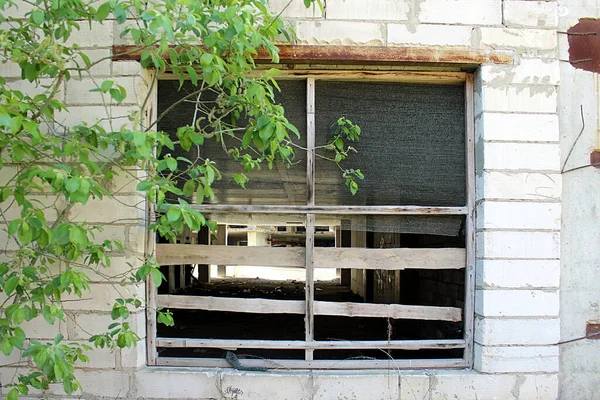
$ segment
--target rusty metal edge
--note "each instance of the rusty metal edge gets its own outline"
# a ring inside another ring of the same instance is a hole
[[[474,68],[481,64],[513,64],[513,54],[507,51],[446,48],[400,47],[370,46],[337,46],[315,45],[279,45],[279,52],[280,64],[308,64],[312,63],[327,64],[368,64],[391,65],[441,65],[458,66],[466,68]],[[136,46],[114,45],[112,51],[112,61],[119,61],[127,60],[136,61],[140,59],[141,50],[136,50]],[[257,63],[271,63],[272,59],[266,50],[261,50],[253,57]]]

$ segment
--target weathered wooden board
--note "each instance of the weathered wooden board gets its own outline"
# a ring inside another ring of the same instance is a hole
[[[378,269],[389,270],[418,269],[460,269],[465,267],[466,257],[466,250],[461,248],[442,248],[438,249],[404,248],[380,249],[316,247],[314,251],[314,268]],[[305,249],[297,247],[261,247],[204,245],[164,244],[159,244],[155,247],[159,265],[206,264],[240,266],[255,266],[297,268],[303,268],[306,262]]]
[[[430,340],[406,340],[384,341],[348,341],[344,340],[336,341],[315,341],[311,342],[301,341],[267,340],[241,340],[219,339],[200,339],[178,338],[157,338],[157,346],[164,348],[217,348],[233,350],[246,348],[257,349],[313,349],[317,350],[330,349],[382,349],[399,349],[410,350],[433,349],[457,349],[466,347],[464,339]]]
[[[339,370],[362,369],[385,369],[394,370],[398,369],[437,368],[464,368],[466,365],[464,359],[431,359],[397,360],[392,359],[382,360],[274,360],[251,359],[245,359],[241,361],[245,367],[260,367],[270,369],[330,369]],[[200,367],[223,368],[232,368],[225,359],[211,359],[159,357],[157,364],[165,366],[183,366]]]

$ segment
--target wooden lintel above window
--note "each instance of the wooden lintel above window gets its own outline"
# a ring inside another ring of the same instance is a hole
[[[481,64],[510,64],[514,61],[512,53],[506,51],[451,48],[397,47],[373,46],[339,46],[317,45],[279,45],[279,51],[280,63],[287,64],[350,64],[360,65],[369,64],[392,65],[426,65],[447,66],[464,68],[475,67]],[[113,46],[113,61],[128,60],[136,60],[140,58],[141,51],[136,51],[134,46]],[[254,58],[259,63],[270,63],[271,59],[267,51],[260,51]]]

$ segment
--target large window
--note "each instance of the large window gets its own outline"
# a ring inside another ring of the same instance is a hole
[[[225,179],[216,186],[214,203],[195,206],[218,224],[217,232],[187,232],[175,243],[158,243],[155,251],[169,282],[157,289],[149,288],[154,304],[174,311],[176,327],[158,327],[150,314],[148,336],[151,365],[209,366],[247,368],[401,368],[464,367],[470,365],[473,316],[473,208],[474,204],[472,77],[464,73],[385,72],[295,71],[293,79],[282,79],[277,99],[285,108],[288,119],[302,132],[296,163],[289,169],[281,165],[251,173],[246,190],[232,185]],[[361,170],[365,175],[355,196],[348,192],[338,166],[322,157],[320,150],[331,136],[332,126],[342,115],[362,127],[361,138],[345,164]],[[215,161],[226,175],[238,167],[222,150],[223,144],[213,142],[198,150]],[[159,82],[159,111],[185,95],[186,85],[178,92],[179,82]],[[170,131],[194,112],[194,105],[183,103],[173,115],[161,121],[160,129]]]

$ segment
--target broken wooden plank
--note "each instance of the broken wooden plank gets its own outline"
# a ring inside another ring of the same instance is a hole
[[[314,247],[314,268],[376,269],[389,270],[420,269],[458,269],[465,268],[466,250],[461,248],[441,248],[437,249],[427,248],[401,248],[383,249]],[[303,268],[306,262],[305,255],[305,248],[297,247],[288,247],[218,246],[174,244],[157,244],[156,249],[157,260],[160,265],[201,264],[298,268]]]
[[[346,248],[316,247],[315,252],[315,268],[322,268],[376,269],[387,270],[424,269],[458,269],[465,268],[466,253],[465,249],[459,248],[390,248],[382,249],[360,248]]]
[[[305,254],[304,248],[296,247],[262,247],[208,245],[160,244],[156,244],[156,254],[158,263],[162,266],[168,265],[191,264],[205,264],[237,266],[293,267],[304,267],[305,261]]]
[[[180,338],[157,338],[157,346],[164,348],[216,348],[234,350],[246,348],[257,349],[312,349],[316,350],[333,349],[341,350],[346,349],[395,349],[410,350],[433,349],[459,349],[465,347],[465,341],[461,339],[431,340],[403,340],[381,341],[351,341],[347,340],[331,341],[318,341],[308,342],[304,341],[274,340],[246,340],[224,339],[202,339]]]
[[[257,367],[271,369],[330,369],[339,370],[362,369],[410,369],[425,368],[429,369],[434,368],[464,368],[466,365],[464,359],[407,359],[357,360],[279,360],[257,359],[242,359],[243,365],[247,367]],[[188,358],[166,357],[159,357],[156,365],[169,366],[182,366],[199,367],[222,368],[232,368],[225,359],[205,358]]]
[[[256,298],[241,298],[221,297],[199,296],[175,295],[157,295],[157,303],[160,307],[176,309],[190,309],[216,311],[235,312],[269,314],[304,314],[305,310],[305,302],[300,300],[276,300]]]
[[[461,308],[449,307],[424,306],[412,305],[388,304],[361,303],[341,302],[334,302],[314,301],[314,311],[315,315],[326,315],[352,317],[380,317],[398,319],[437,320],[457,322],[461,321],[462,315]]]
[[[201,310],[265,314],[269,313],[278,314],[305,314],[305,301],[295,300],[279,300],[248,298],[214,297],[204,296],[169,295],[157,295],[157,305],[160,307],[176,309],[194,309]],[[456,322],[461,320],[461,309],[450,307],[423,306],[391,304],[356,303],[313,301],[314,315],[328,315],[352,317],[378,317],[400,319],[439,320]]]

